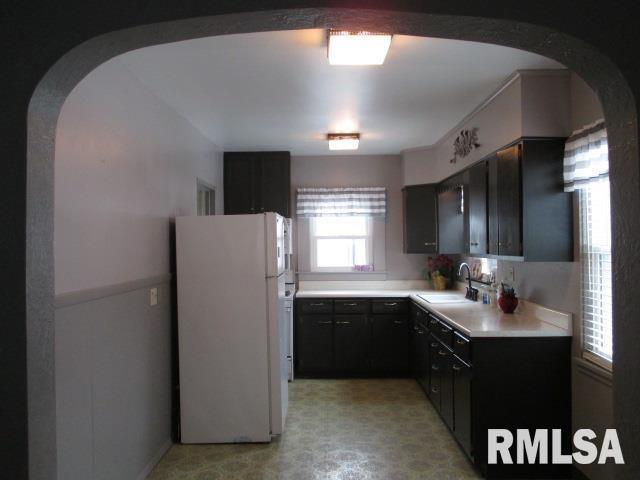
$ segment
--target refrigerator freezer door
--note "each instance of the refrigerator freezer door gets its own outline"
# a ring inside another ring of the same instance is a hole
[[[271,434],[276,435],[283,433],[288,407],[288,357],[288,315],[286,308],[284,276],[266,278],[268,296],[269,338],[270,395],[271,399],[270,406]]]
[[[269,338],[265,276],[265,232],[263,215],[223,216],[181,217],[177,219],[177,238],[178,328],[182,443],[270,442]]]
[[[267,258],[267,264],[266,277],[275,277],[281,275],[285,270],[284,235],[284,218],[274,213],[264,213],[265,225],[265,232],[266,242],[265,246]]]

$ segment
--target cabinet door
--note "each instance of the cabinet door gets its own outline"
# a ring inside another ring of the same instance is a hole
[[[226,152],[224,155],[224,210],[225,214],[248,214],[255,213],[254,200],[254,159],[251,153],[233,152]]]
[[[437,221],[436,190],[435,185],[418,185],[416,186],[408,186],[403,189],[404,252],[405,253],[424,253],[428,254],[437,252]]]
[[[431,334],[429,337],[427,352],[429,359],[429,385],[428,389],[430,398],[432,403],[439,413],[441,409],[441,405],[443,364],[442,358],[438,355],[439,347],[439,342]]]
[[[299,372],[322,372],[330,371],[332,367],[333,347],[333,323],[331,315],[302,315],[298,317],[296,337],[297,337],[296,360]]]
[[[498,192],[498,160],[497,155],[493,155],[487,163],[488,173],[487,211],[488,243],[488,254],[499,255],[499,228],[498,207],[499,203]]]
[[[440,413],[443,419],[449,428],[453,430],[454,426],[454,402],[453,377],[453,371],[452,367],[453,363],[453,354],[447,349],[443,347],[437,349],[437,354],[440,358],[442,367],[441,384],[441,404]]]
[[[498,162],[498,204],[499,234],[499,255],[522,256],[521,187],[520,145],[514,146],[497,152]]]
[[[486,162],[481,162],[469,170],[467,204],[468,232],[468,251],[472,254],[487,254],[487,169]]]
[[[334,370],[339,373],[348,374],[362,373],[368,371],[368,347],[370,343],[371,334],[366,315],[334,315],[335,328],[334,329]]]
[[[416,377],[418,382],[428,396],[430,394],[430,370],[429,349],[428,345],[429,339],[426,329],[421,325],[419,325],[416,331],[417,336],[416,337],[416,357],[417,367]]]
[[[431,398],[434,405],[449,428],[453,429],[454,425],[453,412],[453,394],[452,355],[451,351],[436,341],[438,345],[434,347],[432,343],[430,350],[431,368]]]
[[[471,438],[471,375],[472,371],[470,366],[454,356],[452,365],[453,381],[453,388],[454,432],[456,438],[469,457],[472,455]]]
[[[406,315],[401,316],[397,315],[388,315],[380,314],[371,316],[372,337],[371,348],[371,367],[373,372],[383,374],[393,373],[400,374],[406,373],[408,369],[409,357],[408,353],[409,337],[408,323]]]
[[[451,254],[463,253],[467,251],[465,244],[465,217],[463,205],[465,191],[466,189],[465,182],[466,172],[449,179],[445,181],[440,185],[437,199],[438,207],[438,253]]]
[[[285,217],[290,217],[290,156],[289,152],[261,152],[259,162],[258,174],[255,191],[260,200],[256,202],[260,212],[275,212]]]

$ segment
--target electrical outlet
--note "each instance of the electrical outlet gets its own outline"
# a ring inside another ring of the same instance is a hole
[[[508,267],[506,272],[505,281],[510,284],[513,285],[514,281],[515,283],[514,267]]]
[[[155,287],[149,290],[149,302],[150,306],[154,306],[158,304],[158,289],[159,288]]]

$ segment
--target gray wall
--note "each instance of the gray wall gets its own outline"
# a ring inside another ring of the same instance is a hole
[[[385,223],[382,229],[379,220],[374,221],[374,251],[378,247],[374,254],[378,269],[380,256],[384,257],[383,265],[387,273],[384,277],[389,280],[404,279],[420,279],[427,255],[407,255],[402,253],[402,182],[401,157],[394,155],[328,155],[326,156],[302,156],[292,157],[291,175],[292,181],[292,202],[295,211],[296,188],[303,187],[383,186],[387,188],[388,202]],[[308,269],[309,244],[308,237],[308,220],[296,221],[297,254],[299,261],[294,266],[300,270]],[[299,275],[300,279],[335,279],[356,278],[364,280],[382,279],[377,276],[365,274],[322,274],[320,275]],[[383,240],[386,252],[378,251]]]
[[[170,250],[171,226],[174,216],[196,213],[196,177],[216,187],[217,209],[222,209],[222,155],[219,149],[176,112],[148,91],[116,58],[94,70],[72,92],[63,106],[57,129],[55,160],[55,185],[56,389],[58,479],[134,479],[144,475],[170,444],[171,401],[170,354]],[[149,287],[159,286],[159,304],[149,306]]]

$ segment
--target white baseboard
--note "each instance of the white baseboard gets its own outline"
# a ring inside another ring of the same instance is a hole
[[[150,460],[138,476],[136,480],[145,480],[164,455],[169,449],[173,444],[171,440],[167,440]]]

